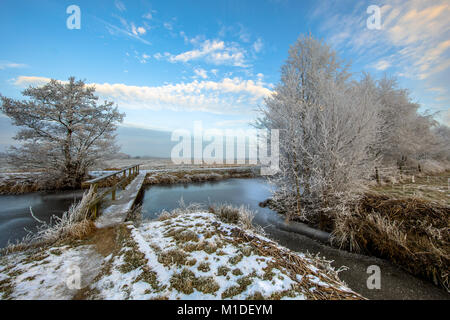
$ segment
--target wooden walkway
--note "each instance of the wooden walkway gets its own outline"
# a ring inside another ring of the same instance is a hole
[[[116,200],[110,200],[106,203],[107,207],[103,210],[101,216],[96,220],[95,224],[97,228],[102,228],[107,227],[124,222],[128,214],[132,208],[141,189],[145,179],[146,173],[140,173],[126,188],[126,189],[120,192]]]
[[[112,226],[124,222],[128,214],[132,208],[141,189],[145,179],[146,173],[139,173],[139,165],[136,165],[122,169],[118,171],[85,182],[85,186],[89,185],[97,195],[91,206],[94,219],[96,218],[95,224],[97,228],[103,228]],[[111,177],[121,179],[111,187],[109,187],[105,190],[97,191],[102,182]],[[116,192],[120,187],[126,185],[124,189],[118,192],[116,197]],[[111,199],[106,199],[106,196],[111,192]],[[97,218],[97,213],[100,213],[99,217]]]

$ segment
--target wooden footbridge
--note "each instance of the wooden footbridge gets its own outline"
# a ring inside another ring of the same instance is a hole
[[[89,180],[83,183],[83,188],[89,188],[95,193],[95,198],[89,207],[92,215],[96,221],[95,223],[98,228],[108,227],[125,221],[128,213],[132,208],[143,185],[146,174],[140,172],[140,164],[138,164],[115,171],[94,179]],[[109,198],[109,193],[112,196]]]

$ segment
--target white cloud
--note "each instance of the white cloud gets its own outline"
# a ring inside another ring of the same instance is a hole
[[[10,68],[24,68],[28,66],[26,64],[10,62],[0,62],[0,70],[2,70]]]
[[[258,53],[262,50],[263,46],[263,43],[261,38],[258,38],[253,44],[253,48],[256,53]]]
[[[143,53],[142,55],[138,56],[137,57],[140,62],[144,64],[151,58],[151,56],[147,54]]]
[[[444,71],[449,67],[448,63],[450,43],[449,37],[450,31],[450,21],[448,18],[450,14],[450,3],[445,0],[439,0],[431,2],[415,1],[396,1],[390,6],[387,5],[382,8],[382,13],[387,16],[383,26],[391,43],[398,47],[404,47],[398,56],[398,60],[406,58],[413,65],[405,66],[413,77],[417,76],[421,79],[425,79],[437,73]]]
[[[142,35],[146,33],[146,29],[143,27],[141,26],[137,28],[137,32]]]
[[[450,42],[449,38],[450,32],[450,2],[446,0],[425,1],[419,0],[392,0],[387,4],[381,6],[381,14],[382,30],[369,30],[365,24],[368,17],[362,4],[356,6],[352,13],[346,15],[338,14],[331,14],[324,10],[320,11],[320,15],[312,15],[323,21],[321,31],[328,33],[328,37],[332,45],[339,50],[351,50],[361,58],[375,60],[370,64],[380,70],[385,70],[394,67],[401,70],[399,74],[412,78],[426,79],[435,74],[448,70],[447,60],[449,56]]]
[[[16,86],[25,87],[31,85],[39,86],[44,85],[50,81],[50,78],[43,77],[29,76],[19,76],[19,77],[15,79],[14,83]],[[63,82],[65,81],[60,81]]]
[[[188,62],[194,60],[205,59],[206,62],[218,65],[230,65],[242,67],[245,67],[245,50],[239,47],[235,44],[225,44],[225,42],[220,40],[205,40],[199,43],[195,40],[190,39],[190,42],[195,44],[198,48],[178,54],[165,54],[170,62]]]
[[[447,86],[450,78],[450,17],[450,1],[446,0],[423,1],[419,0],[380,0],[382,30],[369,30],[365,22],[369,16],[366,12],[367,2],[360,1],[349,14],[336,14],[326,8],[335,7],[336,0],[323,0],[329,3],[324,4],[311,15],[312,19],[320,20],[321,24],[320,31],[327,35],[327,42],[340,53],[344,52],[351,56],[354,63],[365,64],[365,68],[373,68],[379,71],[387,72],[399,77],[402,82],[407,77],[408,86],[413,87],[416,95],[426,95],[421,100],[427,99],[427,88],[432,87]],[[435,101],[450,101],[449,91],[436,96]],[[435,109],[440,109],[447,106],[440,106],[430,101],[426,104]]]
[[[131,27],[132,33],[137,36],[138,34],[137,30],[133,22],[131,25]]]
[[[189,39],[184,31],[180,31],[180,33],[179,33],[182,38],[183,38],[185,43],[188,43],[189,41]]]
[[[381,60],[379,61],[373,65],[374,68],[378,70],[383,71],[390,67],[391,65],[392,64],[388,61],[384,60]]]
[[[168,30],[173,30],[173,26],[172,23],[168,22],[166,22],[162,25]]]
[[[247,30],[242,24],[238,24],[240,30],[239,31],[239,39],[244,42],[246,43],[250,42],[251,35],[250,34]]]
[[[151,20],[153,17],[152,13],[150,12],[147,13],[142,16],[145,20],[146,19]]]
[[[122,108],[139,110],[143,109],[154,110],[159,110],[164,109],[178,111],[201,111],[219,114],[252,114],[256,106],[261,103],[263,99],[272,93],[272,92],[261,84],[250,80],[245,80],[238,78],[225,78],[220,81],[194,81],[187,83],[170,84],[159,86],[132,86],[118,83],[114,84],[105,83],[101,84],[94,83],[96,89],[96,93],[103,98],[113,100]],[[36,85],[41,85],[47,83],[50,79],[42,77],[20,76],[14,82],[16,86],[24,87],[31,84]]]
[[[195,72],[196,77],[201,77],[202,79],[206,79],[208,78],[207,71],[201,68],[197,68],[199,69],[194,69],[194,74]]]
[[[123,2],[119,1],[120,0],[115,0],[114,5],[115,3],[115,6],[118,10],[122,12],[126,10],[126,8]]]
[[[447,89],[446,89],[442,87],[433,87],[426,89],[429,91],[441,93],[441,94],[447,92]]]
[[[141,27],[136,27],[134,23],[131,23],[131,29],[132,33],[136,36],[143,35],[146,33],[146,29],[144,27],[140,26]]]
[[[129,24],[128,24],[126,20],[120,17],[118,17],[120,21],[123,26],[123,28],[118,27],[114,25],[99,18],[96,19],[103,23],[108,31],[111,35],[120,35],[129,37],[139,41],[145,44],[149,45],[152,44],[148,41],[140,37],[138,30],[133,23]]]

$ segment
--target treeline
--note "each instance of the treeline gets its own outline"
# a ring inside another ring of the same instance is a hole
[[[386,76],[378,80],[364,72],[357,81],[348,71],[349,64],[343,60],[326,44],[309,36],[301,36],[290,49],[287,60],[281,69],[281,78],[271,97],[267,98],[261,110],[262,115],[257,123],[259,127],[270,129],[280,129],[280,173],[269,178],[277,187],[273,200],[289,218],[293,216],[316,224],[347,212],[350,206],[361,197],[368,180],[373,179],[375,168],[381,166],[427,165],[431,160],[443,170],[450,167],[450,129],[434,120],[432,115],[418,112],[420,105],[412,100],[408,91],[399,87],[395,79]]]

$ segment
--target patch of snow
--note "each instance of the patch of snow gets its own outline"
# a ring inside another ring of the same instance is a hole
[[[24,255],[13,255],[6,260],[13,259],[9,263],[16,263],[15,267],[10,270],[5,274],[3,269],[0,273],[2,280],[10,278],[13,289],[10,298],[21,300],[21,299],[30,300],[38,299],[43,300],[52,300],[71,299],[78,290],[75,286],[72,277],[80,270],[80,281],[81,288],[87,286],[97,274],[100,268],[102,259],[91,246],[86,245],[73,248],[68,247],[52,248],[48,250],[48,256],[43,259],[38,261],[31,259],[28,261]],[[60,254],[52,254],[53,250],[58,250]],[[19,274],[13,278],[9,275],[12,273]]]

